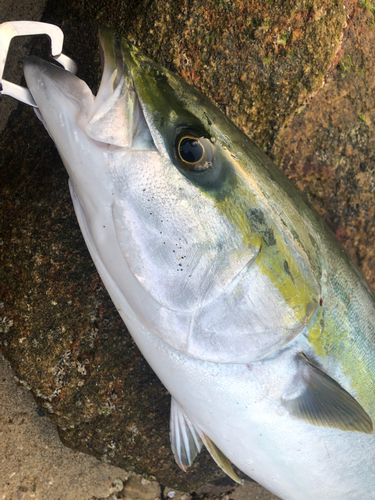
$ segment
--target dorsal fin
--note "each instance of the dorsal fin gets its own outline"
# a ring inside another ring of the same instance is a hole
[[[290,413],[295,417],[303,420],[313,425],[340,429],[346,431],[355,431],[370,434],[373,430],[373,425],[370,417],[358,402],[338,383],[308,360],[304,354],[300,353],[298,357],[300,368],[298,375],[289,390],[283,395],[283,403]]]

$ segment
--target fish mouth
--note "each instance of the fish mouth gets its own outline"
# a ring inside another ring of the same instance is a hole
[[[155,150],[155,144],[148,124],[145,118],[144,108],[137,92],[130,66],[126,61],[131,50],[131,43],[128,48],[124,41],[117,38],[110,29],[101,29],[99,33],[100,49],[102,65],[102,75],[100,85],[95,97],[86,83],[75,75],[57,65],[33,56],[28,57],[25,62],[24,73],[28,87],[37,105],[36,113],[52,136],[58,136],[58,129],[62,123],[65,129],[77,124],[82,132],[95,141],[97,146],[104,147],[112,146],[138,150]]]
[[[101,81],[88,122],[85,129],[89,137],[112,145],[135,150],[156,150],[149,124],[145,119],[144,107],[139,97],[131,71],[131,67],[127,62],[132,45],[117,37],[112,30],[104,28],[99,31],[100,52],[102,65],[102,76]]]
[[[173,147],[177,132],[187,127],[202,130],[201,122],[195,117],[194,106],[201,105],[202,96],[192,90],[185,82],[169,71],[146,57],[126,39],[117,37],[112,30],[105,28],[99,31],[100,50],[103,70],[100,84],[96,97],[83,80],[57,65],[32,56],[26,59],[24,71],[27,85],[38,107],[37,114],[56,142],[63,122],[66,130],[77,124],[82,132],[95,141],[99,147],[112,146],[138,150],[156,150],[164,157],[174,157]],[[184,97],[187,92],[191,98],[188,103]],[[204,106],[210,106],[204,101]]]

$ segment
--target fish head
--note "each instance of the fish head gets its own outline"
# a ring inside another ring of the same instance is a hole
[[[43,121],[58,149],[68,172],[73,189],[83,211],[90,239],[121,297],[143,323],[165,342],[182,353],[206,361],[230,363],[255,361],[270,355],[301,333],[314,314],[319,300],[318,269],[313,242],[307,238],[308,229],[287,200],[286,193],[299,196],[279,175],[278,171],[259,149],[211,102],[176,75],[146,57],[128,41],[116,39],[110,30],[102,30],[100,36],[104,64],[100,89],[95,97],[83,81],[63,69],[35,58],[28,59],[25,68],[26,81],[39,109]],[[102,228],[103,212],[108,222],[105,237]]]

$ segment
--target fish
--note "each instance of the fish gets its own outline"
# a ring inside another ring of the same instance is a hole
[[[55,144],[68,173],[71,196],[83,237],[103,282],[132,337],[171,396],[170,439],[177,464],[186,471],[204,445],[215,461],[234,481],[240,481],[231,464],[284,500],[350,500],[375,497],[374,437],[375,323],[374,294],[335,236],[297,188],[266,155],[209,100],[174,73],[147,58],[134,45],[105,28],[99,34],[103,65],[101,82],[96,97],[85,82],[59,66],[32,56],[26,60],[24,74],[39,116]]]

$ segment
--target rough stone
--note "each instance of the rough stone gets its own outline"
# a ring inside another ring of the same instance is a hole
[[[148,15],[138,14],[130,24],[130,36],[152,59],[157,60],[179,74],[217,104],[237,125],[255,140],[264,150],[268,150],[275,136],[286,120],[311,94],[322,86],[324,77],[339,47],[345,20],[344,8],[342,1],[320,0],[313,3],[309,1],[272,1],[256,2],[224,0],[187,0],[180,2],[154,2],[150,4]]]
[[[124,470],[107,465],[92,457],[63,446],[57,435],[56,428],[36,404],[28,390],[15,379],[8,364],[0,354],[0,498],[4,500],[91,500],[94,494],[106,498],[115,491],[115,487],[126,482],[128,475]]]
[[[375,138],[375,63],[372,55],[375,49],[374,15],[366,6],[360,7],[357,2],[348,3],[346,11],[350,14],[344,34],[340,50],[337,54],[335,60],[325,78],[325,84],[304,109],[298,114],[292,116],[286,128],[281,131],[272,150],[272,154],[284,171],[306,195],[347,249],[355,262],[360,266],[371,286],[375,289],[375,158],[374,154]]]
[[[153,481],[149,481],[145,479],[138,476],[131,476],[125,483],[123,488],[116,494],[116,499],[137,500],[159,500],[161,497],[161,490],[160,486],[157,482]]]
[[[244,484],[236,488],[229,496],[229,500],[278,500],[279,497],[277,497],[263,488],[257,483],[248,481],[244,481]]]

